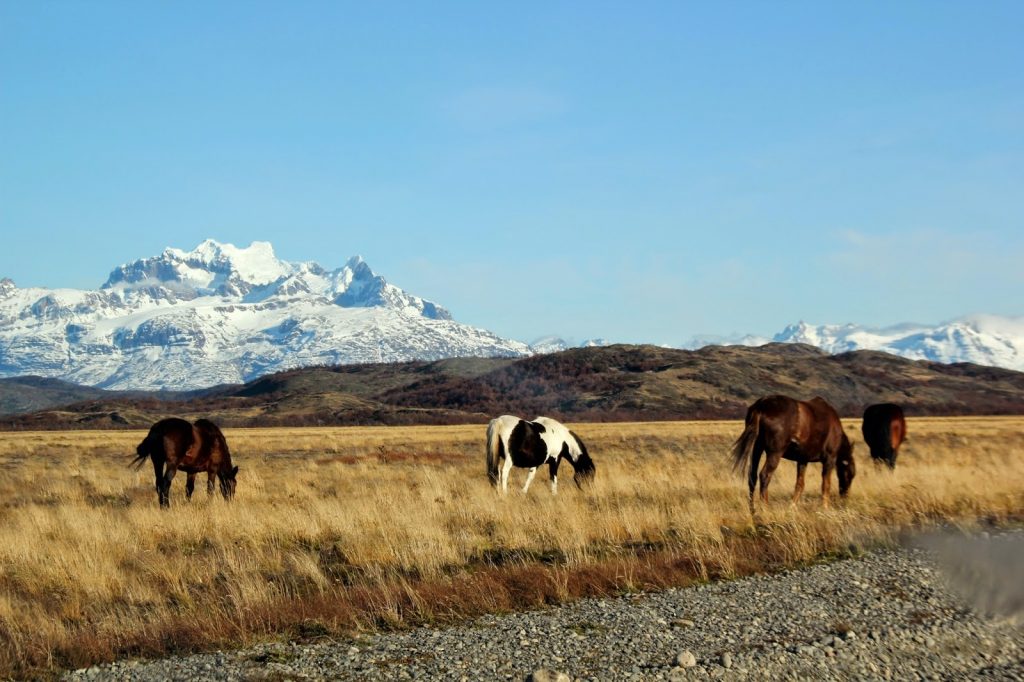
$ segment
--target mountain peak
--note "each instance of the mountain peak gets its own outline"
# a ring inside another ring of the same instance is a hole
[[[329,272],[316,263],[291,263],[277,259],[271,243],[255,241],[245,248],[207,238],[191,251],[168,247],[160,256],[141,259],[115,268],[102,289],[118,291],[127,296],[140,296],[173,302],[209,296],[240,298],[242,302],[253,303],[276,297],[291,299],[302,295],[323,297],[338,306],[352,308],[386,307],[433,319],[451,320],[450,313],[440,306],[407,293],[375,273],[359,254],[350,258],[342,268]]]
[[[811,325],[803,322],[789,326],[772,339],[777,342],[811,344],[833,354],[857,350],[877,350],[892,353],[907,358],[943,362],[969,362],[1020,370],[1024,369],[1024,317],[1002,317],[990,315],[973,315],[934,325],[904,323],[882,328],[875,328],[848,323],[840,324]]]
[[[100,291],[38,290],[20,293],[9,280],[0,280],[0,319],[20,320],[18,326],[0,326],[0,376],[26,374],[55,376],[85,384],[124,388],[196,388],[251,379],[266,372],[312,364],[528,354],[526,345],[454,321],[443,307],[402,290],[375,273],[359,255],[349,259],[345,266],[328,271],[314,262],[292,263],[277,258],[270,242],[254,242],[244,248],[207,238],[191,250],[168,248],[158,255],[129,262],[114,269]]]
[[[247,247],[238,247],[229,243],[222,243],[207,238],[190,252],[168,247],[164,252],[164,256],[192,267],[219,273],[234,274],[243,282],[257,286],[267,284],[288,275],[292,269],[289,265],[277,259],[271,242],[254,241]]]

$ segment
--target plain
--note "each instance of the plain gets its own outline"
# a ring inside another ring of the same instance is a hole
[[[361,630],[453,621],[481,613],[533,607],[575,597],[663,587],[800,565],[892,541],[903,531],[945,523],[965,527],[1018,522],[1024,509],[1024,418],[912,418],[896,472],[873,467],[859,433],[859,419],[844,422],[855,448],[858,472],[849,498],[826,512],[819,508],[820,468],[810,466],[802,504],[790,505],[795,466],[784,461],[772,483],[772,501],[751,520],[742,476],[731,472],[729,449],[743,425],[732,421],[573,424],[598,465],[596,483],[585,492],[571,486],[568,464],[558,496],[551,495],[542,469],[528,495],[499,496],[486,482],[483,426],[260,429],[226,429],[235,463],[240,465],[237,497],[229,504],[200,490],[191,504],[184,502],[184,476],[175,479],[170,512],[158,509],[151,468],[128,469],[142,431],[0,433],[0,676],[35,676],[115,658],[234,646],[272,637],[342,637]],[[522,483],[524,472],[515,470],[511,484]]]

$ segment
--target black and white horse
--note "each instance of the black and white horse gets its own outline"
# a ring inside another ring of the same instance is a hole
[[[548,462],[552,492],[557,494],[557,471],[561,460],[568,459],[574,470],[574,482],[580,487],[594,478],[595,467],[582,440],[561,423],[546,417],[538,417],[530,422],[511,415],[504,415],[492,420],[488,425],[486,454],[488,478],[493,486],[500,486],[503,493],[507,493],[509,475],[513,466],[530,469],[522,491],[526,493],[539,466]]]

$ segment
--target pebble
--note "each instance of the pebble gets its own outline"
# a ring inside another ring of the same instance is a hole
[[[694,654],[689,649],[677,654],[674,660],[675,666],[683,668],[690,668],[695,666],[697,662]]]
[[[947,589],[932,556],[924,550],[901,548],[866,552],[855,558],[782,573],[613,598],[590,599],[530,612],[486,616],[459,626],[415,629],[306,644],[262,644],[242,650],[119,663],[66,672],[64,680],[116,680],[120,681],[290,679],[349,680],[533,680],[540,682],[712,679],[848,680],[871,679],[972,679],[1024,681],[1024,632],[1019,619],[983,617]]]

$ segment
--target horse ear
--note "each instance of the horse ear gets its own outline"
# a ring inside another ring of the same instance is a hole
[[[238,466],[234,466],[232,470],[232,476],[234,476],[238,474],[239,468]]]

